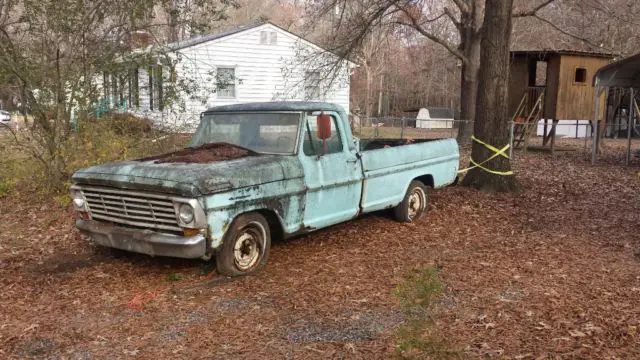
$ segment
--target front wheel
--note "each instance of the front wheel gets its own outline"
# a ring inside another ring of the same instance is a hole
[[[216,267],[218,272],[223,275],[230,276],[239,276],[251,274],[259,270],[265,266],[268,258],[271,242],[271,237],[269,227],[266,220],[262,215],[255,213],[242,215],[235,219],[232,225],[227,232],[222,245],[216,256]]]
[[[394,213],[395,217],[398,221],[410,223],[421,217],[427,209],[429,197],[428,194],[427,189],[422,182],[415,180],[411,182],[403,200],[399,205],[394,208]]]

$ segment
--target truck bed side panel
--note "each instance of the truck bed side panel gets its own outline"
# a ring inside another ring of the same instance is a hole
[[[403,199],[410,182],[418,177],[429,175],[433,178],[433,188],[439,188],[453,183],[457,175],[459,160],[458,144],[452,139],[441,140],[367,151],[362,151],[362,160],[364,172],[364,181],[361,205],[364,212],[374,211],[398,205]]]

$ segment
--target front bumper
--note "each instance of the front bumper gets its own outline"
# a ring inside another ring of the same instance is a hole
[[[81,233],[93,239],[93,241],[100,245],[155,256],[165,256],[183,258],[207,258],[206,245],[207,243],[205,235],[200,234],[190,237],[184,237],[175,235],[159,233],[149,230],[144,230],[127,228],[95,221],[78,219],[76,222],[76,226]]]

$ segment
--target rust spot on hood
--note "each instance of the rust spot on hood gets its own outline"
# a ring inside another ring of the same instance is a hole
[[[141,159],[137,161],[154,161],[157,163],[208,163],[235,159],[250,156],[255,156],[259,154],[246,148],[237,145],[221,142],[205,144],[201,146],[193,148],[188,148],[174,152]]]

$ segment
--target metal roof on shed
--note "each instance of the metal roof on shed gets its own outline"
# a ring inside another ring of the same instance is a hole
[[[629,87],[640,88],[640,53],[637,54],[604,66],[597,71],[593,78],[594,85],[602,87]]]

